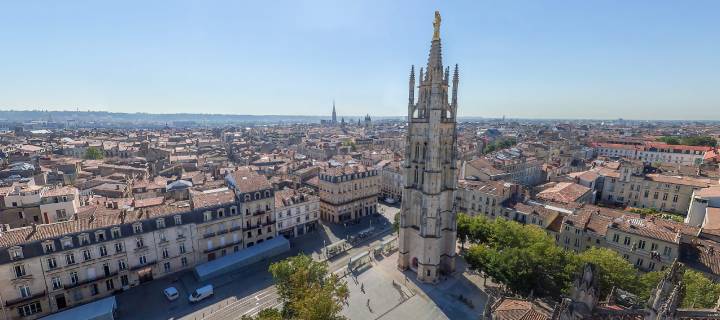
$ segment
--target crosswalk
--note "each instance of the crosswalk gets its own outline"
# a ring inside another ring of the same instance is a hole
[[[280,306],[279,297],[276,286],[271,286],[254,294],[235,301],[211,313],[203,315],[199,318],[191,318],[191,319],[214,320],[236,320],[245,315],[249,316],[253,316],[257,314],[261,311],[268,308],[275,308]],[[183,320],[191,320],[189,319],[183,318]]]

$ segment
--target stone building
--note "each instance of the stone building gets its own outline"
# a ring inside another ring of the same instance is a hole
[[[244,221],[243,226],[245,246],[246,248],[273,238],[277,235],[275,211],[275,203],[274,190],[267,178],[254,172],[235,171],[226,177],[227,185],[234,191],[240,207],[240,212],[243,216]]]
[[[380,178],[377,170],[360,165],[347,164],[337,167],[329,168],[319,174],[320,205],[320,212],[321,218],[327,221],[335,223],[343,223],[359,219],[377,212],[377,204],[380,187]]]
[[[278,233],[290,239],[307,233],[317,228],[320,209],[320,201],[318,196],[300,190],[292,189],[286,189],[275,192],[275,205]]]
[[[448,93],[450,78],[450,70],[443,67],[439,29],[440,25],[440,13],[435,11],[434,33],[426,73],[421,68],[419,76],[420,80],[417,103],[414,98],[415,88],[415,80],[414,67],[411,71],[409,85],[408,120],[405,154],[403,165],[404,183],[403,199],[400,218],[398,267],[403,270],[410,269],[416,272],[419,282],[437,283],[443,274],[449,274],[455,270],[456,244],[456,208],[454,204],[457,181],[457,130],[456,126],[457,104],[457,91],[459,78],[457,64],[452,79],[452,96],[450,102]]]

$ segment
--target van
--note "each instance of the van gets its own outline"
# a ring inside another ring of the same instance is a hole
[[[200,301],[212,296],[214,294],[214,290],[212,285],[206,285],[204,286],[196,289],[189,295],[188,300],[192,303]]]

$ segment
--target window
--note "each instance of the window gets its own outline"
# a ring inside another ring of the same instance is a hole
[[[114,246],[115,248],[116,253],[124,252],[123,251],[124,249],[123,244],[122,242],[116,242]]]
[[[167,241],[166,238],[165,232],[161,231],[158,235],[160,242],[164,242]]]
[[[643,266],[643,262],[644,262],[642,258],[638,258],[635,264],[636,267],[641,267]]]
[[[210,221],[212,218],[212,213],[210,211],[207,211],[203,212],[203,220],[206,221]]]
[[[678,200],[678,195],[674,195],[672,201],[672,202],[676,203]]]
[[[71,238],[70,237],[66,237],[62,239],[61,243],[63,248],[71,248],[73,247],[73,243]]]
[[[181,259],[181,263],[183,267],[187,266],[188,264],[188,262],[187,257],[182,257]]]
[[[113,239],[120,238],[121,236],[121,232],[120,228],[113,228],[111,231],[111,235]]]
[[[220,218],[224,217],[224,209],[218,209],[217,212],[217,216]]]
[[[618,234],[614,234],[613,236],[613,240],[612,241],[617,243],[618,241],[619,243],[619,236]]]
[[[31,296],[31,292],[29,287],[25,285],[19,287],[20,294],[22,298],[27,298]]]
[[[23,258],[22,248],[18,247],[16,247],[9,250],[10,258],[12,260],[19,260]]]
[[[658,249],[658,245],[655,243],[651,243],[651,251],[656,251]]]
[[[164,218],[161,218],[156,220],[156,225],[158,229],[166,227],[165,226],[165,222]]]
[[[107,247],[103,246],[99,246],[98,249],[99,252],[100,250],[100,256],[102,257],[107,256]]]
[[[175,215],[174,217],[174,221],[175,225],[179,225],[182,224],[182,219],[180,215]]]
[[[124,259],[123,261],[122,259],[120,260],[118,260],[118,267],[119,271],[122,271],[127,269],[127,264]]]
[[[90,260],[91,258],[91,254],[89,250],[82,250],[82,253],[84,261]]]
[[[134,224],[133,225],[133,231],[135,234],[140,233],[142,233],[143,229],[142,228],[142,224],[138,223]]]
[[[180,243],[179,246],[179,250],[180,254],[184,254],[186,251],[186,249],[184,243]]]
[[[18,307],[18,311],[20,316],[22,317],[26,317],[34,314],[42,312],[42,310],[41,305],[39,301],[36,301],[29,304]]]
[[[645,240],[639,240],[638,243],[638,249],[643,249],[644,251],[646,243]]]
[[[57,290],[62,288],[62,281],[60,277],[53,277],[51,281],[52,281],[52,284],[53,290]]]
[[[44,246],[45,253],[55,252],[54,251],[54,244],[51,242],[47,242],[49,243],[45,243]]]
[[[169,258],[169,252],[167,248],[163,248],[162,251],[162,255],[163,259],[165,259]]]
[[[672,251],[670,247],[666,246],[664,248],[663,255],[666,256],[670,256],[671,252]]]
[[[625,235],[624,241],[624,245],[630,245],[631,241],[630,237],[626,236]]]
[[[659,194],[658,192],[654,192],[653,199],[657,200],[659,195]]]
[[[82,234],[78,237],[81,245],[88,245],[90,243],[89,236],[88,234]]]
[[[124,287],[129,285],[129,280],[127,275],[123,275],[120,277],[122,286],[124,286]]]
[[[100,230],[102,231],[97,231],[95,235],[97,240],[98,241],[105,241],[105,231],[104,231]]]
[[[163,264],[164,270],[165,272],[169,272],[170,270],[170,262],[166,262]]]
[[[648,265],[648,269],[650,270],[654,270],[655,266],[655,262],[650,261]]]
[[[73,253],[69,253],[65,255],[66,259],[66,264],[69,265],[75,264],[75,258]]]
[[[668,193],[664,193],[663,196],[662,200],[665,201],[666,201],[668,197]]]
[[[53,269],[57,268],[57,262],[55,258],[53,257],[51,257],[47,259],[48,270],[49,269]]]
[[[146,264],[147,262],[146,256],[143,255],[139,257],[139,263],[142,265]]]
[[[114,283],[113,279],[110,279],[106,280],[106,287],[107,291],[111,291],[114,290]]]
[[[77,272],[74,271],[70,273],[70,280],[71,284],[75,285],[76,284],[80,281],[79,280]]]
[[[136,239],[136,248],[138,248],[139,249],[144,247],[144,243],[143,238],[140,237]]]
[[[90,287],[91,291],[91,295],[95,296],[96,295],[100,292],[99,291],[98,287],[96,283],[93,283]]]
[[[14,270],[16,278],[18,278],[22,277],[26,275],[26,271],[24,265],[15,265],[14,268]]]

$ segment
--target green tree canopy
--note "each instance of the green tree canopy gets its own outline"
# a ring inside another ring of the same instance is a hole
[[[104,155],[103,151],[98,148],[94,147],[89,147],[88,149],[87,147],[84,157],[86,159],[94,160],[103,159]]]
[[[707,136],[685,136],[681,137],[677,136],[664,136],[657,139],[659,141],[664,142],[671,145],[679,145],[702,146],[709,146],[714,147],[717,145],[717,141],[713,137]]]
[[[283,309],[281,315],[283,319],[306,319],[311,320],[332,319],[345,319],[340,313],[348,298],[348,291],[347,284],[336,275],[329,272],[327,263],[314,261],[311,257],[304,255],[299,255],[274,263],[270,267],[270,271],[273,276],[280,298],[283,303]]]

